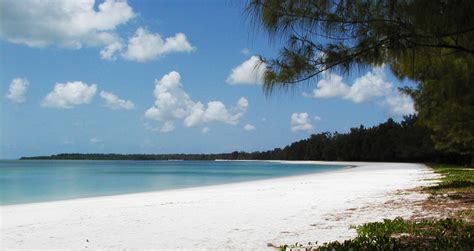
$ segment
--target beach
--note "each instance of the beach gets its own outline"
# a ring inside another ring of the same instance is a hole
[[[420,164],[395,163],[325,162],[314,161],[318,164],[343,164],[351,167],[328,172],[264,180],[173,190],[37,203],[0,206],[1,249],[258,249],[272,249],[269,245],[293,244],[299,242],[342,240],[355,236],[355,231],[348,226],[400,216],[409,217],[421,209],[419,205],[428,195],[407,190],[430,184],[430,179],[437,177],[428,167]]]

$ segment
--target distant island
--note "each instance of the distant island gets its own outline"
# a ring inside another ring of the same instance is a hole
[[[20,160],[214,160],[218,159],[229,160],[306,160],[347,161],[372,161],[395,162],[437,162],[457,164],[469,164],[472,156],[451,152],[443,152],[435,149],[429,129],[418,124],[416,115],[412,115],[399,122],[390,119],[374,127],[366,128],[362,126],[350,129],[349,133],[333,133],[325,132],[312,135],[308,138],[290,144],[283,148],[276,148],[272,150],[250,152],[236,151],[228,153],[206,154],[126,154],[104,153],[64,153],[46,156],[21,157]]]

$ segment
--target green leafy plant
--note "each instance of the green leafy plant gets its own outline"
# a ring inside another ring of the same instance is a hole
[[[412,222],[404,220],[401,218],[396,218],[392,220],[387,219],[382,222],[376,222],[364,224],[356,227],[357,235],[354,239],[346,240],[342,242],[337,241],[326,243],[318,247],[314,246],[310,247],[306,247],[306,250],[329,251],[348,250],[473,250],[474,246],[474,225],[455,219],[445,219],[437,221],[424,220],[419,222]],[[282,246],[280,250],[300,249],[303,245],[296,245],[290,246]]]

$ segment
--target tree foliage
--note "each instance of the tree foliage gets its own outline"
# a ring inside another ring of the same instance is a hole
[[[256,23],[260,25],[271,37],[287,40],[277,59],[265,60],[268,65],[265,81],[266,88],[270,90],[276,85],[288,85],[312,78],[329,69],[336,69],[346,73],[354,66],[370,66],[386,63],[400,76],[416,77],[419,65],[414,63],[419,58],[434,58],[450,54],[474,56],[474,15],[474,2],[469,0],[455,0],[451,1],[437,0],[381,0],[363,1],[359,0],[345,1],[323,0],[250,0],[246,9]],[[410,69],[414,74],[407,74],[400,69]]]
[[[415,107],[422,122],[432,129],[433,133],[432,135],[437,149],[450,152],[457,152],[468,155],[473,155],[473,165],[474,163],[474,57],[462,57],[458,55],[451,55],[443,57],[433,58],[429,60],[418,60],[417,63],[424,66],[417,67],[421,70],[414,76],[420,80],[418,88],[409,91],[415,102]],[[411,74],[409,69],[403,69],[401,73]]]
[[[397,77],[413,79],[418,85],[416,89],[406,91],[413,96],[420,121],[432,129],[435,146],[440,150],[472,155],[474,164],[474,22],[474,0],[349,0],[345,1],[323,0],[250,0],[246,8],[255,23],[265,30],[272,38],[283,39],[284,45],[276,59],[262,59],[267,65],[264,81],[265,90],[270,93],[277,87],[288,87],[306,80],[316,80],[324,71],[331,70],[347,73],[353,69],[386,64]]]
[[[312,160],[367,161],[394,161],[417,162],[440,162],[467,163],[467,159],[458,154],[447,154],[436,150],[430,136],[432,132],[428,128],[417,124],[417,116],[407,116],[404,120],[398,123],[391,119],[374,127],[367,128],[362,126],[353,128],[347,133],[333,133],[325,132],[311,135],[309,138],[295,142],[281,149],[277,148],[271,151],[264,152],[250,153],[251,158],[256,159]],[[245,158],[246,154],[242,153],[239,157]]]

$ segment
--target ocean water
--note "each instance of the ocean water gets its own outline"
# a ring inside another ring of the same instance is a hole
[[[0,205],[16,204],[59,200],[131,193],[154,191],[211,185],[256,180],[329,171],[339,169],[344,166],[330,165],[300,164],[296,165],[261,161],[251,161],[247,162],[235,161],[81,161],[69,160],[65,161],[57,160],[1,160],[0,165]]]

